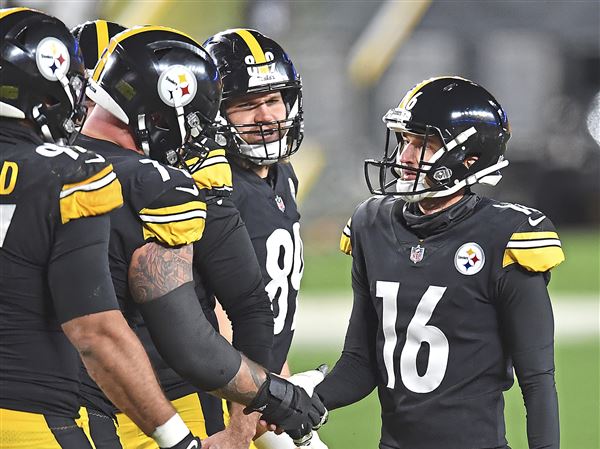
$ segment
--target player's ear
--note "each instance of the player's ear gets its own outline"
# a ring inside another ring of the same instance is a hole
[[[478,156],[470,156],[466,158],[465,158],[464,162],[463,162],[466,167],[469,168],[478,160]]]

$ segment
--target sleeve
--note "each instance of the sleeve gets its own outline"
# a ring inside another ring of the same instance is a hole
[[[225,149],[219,148],[215,144],[210,147],[206,148],[208,152],[205,158],[197,156],[192,157],[186,160],[187,165],[197,186],[201,189],[211,190],[211,195],[220,196],[227,196],[231,194],[232,190],[232,173],[231,168],[225,155]]]
[[[372,392],[377,384],[376,359],[375,353],[378,318],[371,302],[368,284],[364,272],[364,265],[359,254],[353,254],[352,283],[354,298],[353,307],[347,331],[342,355],[331,372],[315,390],[321,398],[325,406],[330,410],[346,406],[362,399]]]
[[[512,359],[523,397],[527,413],[527,432],[530,449],[559,449],[559,423],[558,404],[554,373],[554,323],[552,309],[543,273],[534,273],[514,264],[510,269],[506,270],[497,285],[497,306],[499,311],[501,330]]]
[[[233,204],[229,199],[224,199],[222,205],[213,204],[209,205],[209,215],[204,237],[194,246],[194,263],[198,270],[203,281],[219,300],[231,321],[233,330],[233,346],[251,359],[264,366],[269,366],[271,349],[273,344],[273,315],[270,302],[264,287],[263,279],[259,264],[246,228]]]
[[[545,272],[555,267],[565,260],[559,237],[551,221],[540,212],[536,211],[534,214],[530,214],[524,222],[512,233],[504,251],[502,263],[503,269],[515,263],[531,272]]]
[[[352,255],[351,234],[351,217],[347,223],[342,232],[340,239],[340,250],[344,253],[348,255]]]
[[[205,226],[206,212],[205,193],[200,191],[189,176],[176,169],[159,165],[153,160],[155,167],[146,164],[147,169],[133,185],[134,192],[131,196],[132,205],[136,211],[143,226],[143,237],[146,242],[152,241],[173,247],[189,244],[199,240],[202,236]]]
[[[119,308],[111,279],[108,260],[108,248],[110,225],[110,220],[108,216],[101,216],[71,220],[68,224],[60,225],[56,231],[52,252],[48,267],[48,281],[58,319],[61,324],[77,317],[109,310],[114,310]]]
[[[112,165],[102,164],[97,171],[84,179],[63,184],[59,197],[61,220],[63,224],[67,223],[72,220],[82,217],[89,217],[104,214],[123,205],[123,198],[120,184],[113,170]]]

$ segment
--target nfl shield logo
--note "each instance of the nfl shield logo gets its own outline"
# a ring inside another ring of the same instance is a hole
[[[283,212],[285,211],[285,205],[282,198],[278,195],[275,196],[275,201],[280,211]]]
[[[423,259],[425,249],[419,245],[416,246],[411,248],[410,259],[415,264],[419,262]]]

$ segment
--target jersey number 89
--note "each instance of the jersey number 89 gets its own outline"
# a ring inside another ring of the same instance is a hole
[[[299,230],[300,225],[297,221],[293,226],[293,237],[287,229],[280,228],[275,230],[266,241],[266,258],[265,267],[268,274],[271,279],[265,287],[271,301],[274,314],[274,334],[276,335],[282,332],[285,324],[288,308],[289,286],[298,292],[304,268],[303,255],[303,246]]]

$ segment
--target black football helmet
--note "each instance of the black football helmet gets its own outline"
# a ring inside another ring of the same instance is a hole
[[[85,118],[85,109],[82,105],[85,88],[85,75],[82,58],[76,41],[70,33],[68,28],[58,19],[41,12],[26,8],[9,8],[0,10],[0,116],[15,119],[27,119],[34,123],[46,142],[67,143]]]
[[[108,46],[110,39],[127,28],[116,23],[98,19],[99,20],[89,21],[78,25],[71,30],[72,35],[76,38],[83,56],[86,71],[91,75],[95,66],[100,58],[104,50]]]
[[[174,29],[155,26],[134,27],[119,34],[112,39],[95,68],[86,91],[89,98],[129,126],[138,147],[150,158],[173,165],[179,164],[184,167],[180,150],[192,138],[199,138],[205,135],[214,135],[215,125],[214,121],[219,109],[222,89],[222,83],[217,69],[206,51],[190,37]]]
[[[402,196],[406,201],[413,202],[429,197],[445,197],[476,183],[496,185],[501,178],[500,170],[509,164],[504,158],[507,142],[510,137],[510,128],[505,111],[491,94],[481,86],[464,78],[447,76],[425,80],[414,87],[404,96],[398,107],[389,110],[382,118],[387,128],[386,146],[382,160],[365,160],[365,176],[369,190],[374,194],[388,194]],[[402,165],[399,158],[403,147],[402,132],[423,136],[424,142],[418,167]],[[443,146],[427,161],[423,161],[428,138],[439,137]],[[414,180],[401,180],[400,175],[401,170],[412,172],[417,176]],[[389,153],[391,132],[395,133],[397,146]],[[462,162],[474,155],[478,159],[468,167]],[[375,183],[370,177],[373,172],[377,174]]]
[[[290,156],[299,149],[303,136],[302,86],[300,77],[287,53],[274,41],[253,29],[230,29],[210,37],[203,45],[216,63],[223,80],[223,103],[221,107],[221,115],[228,123],[222,130],[227,139],[228,150],[259,165],[268,165]],[[226,101],[248,94],[274,92],[280,91],[288,113],[286,119],[258,124],[263,143],[250,145],[243,137],[249,133],[256,134],[257,123],[231,123],[225,112]],[[265,138],[275,128],[281,137],[278,141],[268,143]]]

